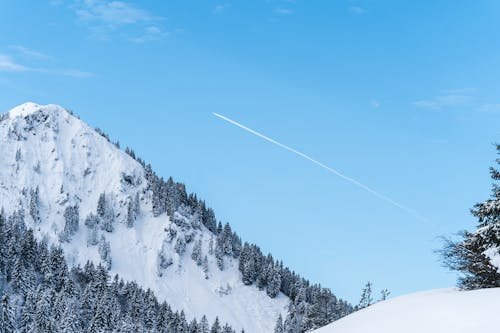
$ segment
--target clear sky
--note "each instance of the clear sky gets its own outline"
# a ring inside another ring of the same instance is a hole
[[[0,0],[0,109],[5,111],[23,102],[54,103],[72,109],[91,125],[101,127],[114,139],[132,148],[160,174],[183,182],[213,207],[219,219],[230,222],[245,241],[255,242],[307,278],[330,287],[335,293],[356,303],[363,284],[371,279],[376,289],[389,288],[394,295],[426,289],[453,286],[456,276],[441,267],[433,251],[441,247],[440,237],[476,225],[468,210],[474,203],[490,196],[488,169],[496,157],[492,143],[500,141],[500,3],[496,1],[383,1],[367,0],[307,1],[303,0],[209,1],[106,1],[43,0],[26,2]],[[218,112],[313,157],[427,217],[425,222],[304,159],[211,115]]]

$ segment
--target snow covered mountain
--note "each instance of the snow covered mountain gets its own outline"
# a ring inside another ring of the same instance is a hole
[[[144,288],[150,288],[160,300],[166,300],[175,310],[184,310],[188,318],[206,316],[212,322],[217,315],[222,322],[227,322],[238,331],[255,332],[272,332],[279,315],[286,316],[289,298],[280,292],[273,298],[254,285],[244,284],[236,257],[225,256],[222,260],[214,251],[214,233],[201,223],[199,213],[181,207],[169,215],[157,207],[149,179],[152,171],[117,147],[103,135],[60,106],[26,103],[7,112],[0,119],[0,201],[6,214],[11,214],[22,208],[26,213],[26,225],[34,230],[36,238],[62,247],[69,265],[84,265],[89,260],[107,265],[111,274],[118,274],[125,280],[135,280]]]
[[[314,333],[354,333],[358,332],[371,333],[398,333],[402,332],[409,333],[459,333],[482,332],[498,332],[498,309],[500,305],[500,287],[490,289],[482,289],[471,291],[461,291],[454,289],[445,289],[428,291],[399,297],[375,304],[339,320],[327,326],[314,331]]]

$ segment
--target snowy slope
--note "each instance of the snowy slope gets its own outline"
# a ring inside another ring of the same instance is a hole
[[[499,332],[498,319],[498,310],[500,306],[500,288],[469,291],[460,291],[453,289],[447,289],[435,290],[413,294],[392,299],[376,304],[348,316],[320,329],[314,331],[314,333],[354,333],[358,332],[369,333],[465,333],[488,332]]]
[[[189,225],[191,216],[179,216],[187,221],[186,226],[179,226],[171,222],[166,213],[154,218],[151,212],[151,194],[146,189],[147,183],[142,165],[116,147],[101,135],[61,107],[54,105],[41,106],[33,103],[27,103],[15,108],[2,116],[0,123],[0,203],[9,214],[21,206],[29,212],[29,194],[32,189],[39,188],[41,223],[36,223],[26,212],[26,223],[35,230],[36,238],[44,238],[54,245],[60,243],[70,264],[83,266],[88,259],[98,264],[101,260],[97,245],[87,246],[87,229],[82,222],[88,214],[95,213],[99,196],[103,192],[111,202],[116,221],[113,232],[98,231],[110,244],[112,256],[111,275],[116,273],[126,280],[135,280],[145,288],[151,288],[161,300],[167,300],[174,309],[184,310],[188,317],[206,315],[212,322],[218,315],[222,322],[227,322],[239,331],[244,328],[246,332],[272,332],[279,313],[285,314],[289,299],[281,294],[273,300],[255,287],[242,285],[237,260],[226,258],[225,271],[218,270],[214,255],[208,255],[209,267],[209,279],[205,279],[205,273],[190,257],[194,241],[190,242],[182,255],[177,254],[174,249],[175,241],[170,240],[169,231],[174,230],[178,238],[190,234],[194,240],[202,240],[204,254],[208,254],[209,241],[212,235],[204,226],[192,229]],[[80,207],[80,220],[78,232],[67,242],[61,242],[60,236],[64,228],[64,211],[66,207],[76,204]],[[125,227],[128,203],[137,193],[140,198],[140,212],[133,228]],[[172,264],[167,268],[159,268],[159,252],[171,260]]]

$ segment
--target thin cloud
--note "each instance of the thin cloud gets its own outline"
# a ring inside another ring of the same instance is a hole
[[[500,104],[486,104],[479,106],[476,110],[477,112],[484,113],[500,113]]]
[[[164,38],[169,34],[159,26],[159,22],[165,19],[163,17],[154,15],[146,10],[123,1],[95,0],[78,0],[72,7],[79,23],[86,25],[89,30],[91,38],[105,41],[110,40],[115,32],[128,27],[127,33],[120,33],[128,40],[134,42],[145,42]],[[135,33],[129,31],[137,29]]]
[[[363,8],[358,6],[350,6],[349,9],[350,12],[358,15],[364,14],[366,11],[367,10]]]
[[[8,47],[17,52],[26,58],[36,60],[53,60],[54,58],[46,54],[30,49],[20,45],[12,45]]]
[[[443,94],[445,95],[440,95],[428,100],[420,100],[413,102],[413,105],[420,108],[433,109],[440,109],[448,107],[462,107],[468,105],[473,99],[473,97],[469,95],[459,94]]]
[[[138,37],[130,37],[129,40],[136,43],[141,43],[163,39],[169,35],[169,33],[164,31],[161,29],[155,26],[149,26],[151,27],[147,27],[142,35]]]
[[[0,71],[9,72],[23,72],[31,70],[29,68],[25,66],[15,62],[9,55],[4,54],[0,54]]]
[[[230,6],[230,4],[225,3],[227,4],[222,4],[216,5],[212,12],[212,13],[217,14],[219,14],[227,10]]]
[[[413,102],[413,105],[419,108],[435,110],[450,108],[466,108],[479,113],[500,113],[500,103],[493,103],[482,100],[476,96],[477,89],[475,88],[468,87],[466,88],[450,89],[442,90],[441,94],[431,99],[424,100],[420,100]]]
[[[114,27],[122,25],[133,24],[141,22],[150,22],[159,19],[159,18],[152,15],[144,10],[121,1],[86,0],[78,2],[75,8],[75,13],[80,20],[89,22],[97,22]]]
[[[280,15],[289,15],[293,14],[293,10],[288,8],[280,7],[279,7],[274,10],[275,12],[276,13]]]
[[[9,72],[14,73],[27,72],[44,74],[53,75],[65,76],[75,78],[88,78],[94,76],[94,74],[86,71],[82,71],[77,69],[58,69],[42,67],[38,67],[23,65],[15,61],[10,55],[4,54],[0,54],[0,72]]]

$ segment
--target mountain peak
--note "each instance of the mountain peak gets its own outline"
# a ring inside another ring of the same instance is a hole
[[[42,105],[32,102],[27,102],[15,107],[8,112],[10,118],[12,119],[18,117],[25,117],[29,115],[39,111],[46,112],[54,112],[67,111],[63,107],[54,104]]]
[[[166,182],[143,164],[113,144],[102,131],[93,129],[66,109],[55,104],[43,105],[30,102],[16,107],[0,117],[0,148],[2,155],[0,162],[0,201],[5,210],[5,214],[22,216],[26,227],[31,228],[36,239],[61,247],[69,267],[85,267],[87,262],[105,265],[111,275],[117,274],[126,281],[133,281],[154,292],[160,301],[167,301],[174,311],[183,311],[187,318],[201,318],[204,314],[211,323],[217,318],[221,321],[230,323],[237,331],[272,332],[278,315],[284,316],[290,300],[283,292],[270,297],[264,289],[243,282],[236,254],[242,251],[241,242],[228,227],[217,240],[215,215],[205,205],[187,194],[183,184]],[[270,265],[256,247],[253,252],[260,263]],[[229,253],[222,252],[222,243]]]

